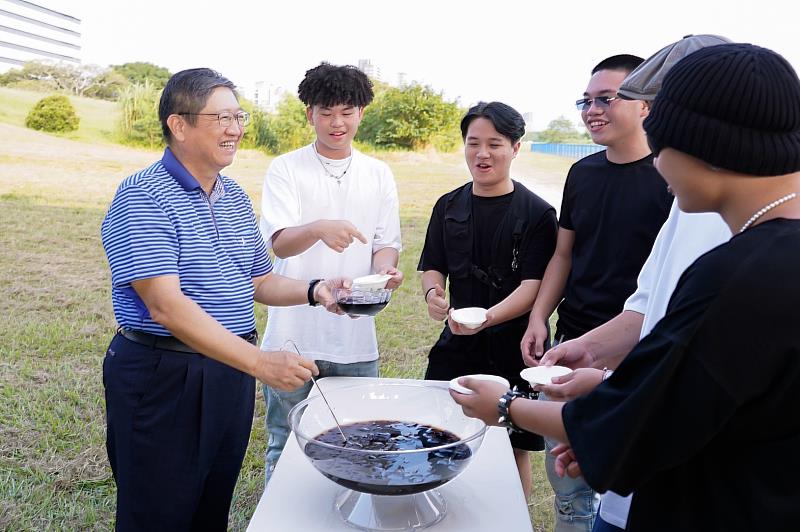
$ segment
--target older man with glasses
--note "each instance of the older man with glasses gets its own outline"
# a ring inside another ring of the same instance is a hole
[[[226,530],[231,499],[250,435],[255,397],[255,378],[283,390],[298,388],[319,370],[313,362],[286,351],[265,352],[258,349],[253,300],[272,305],[324,304],[332,310],[336,308],[330,290],[342,280],[310,283],[275,275],[249,199],[235,181],[218,173],[232,163],[250,116],[240,108],[232,82],[210,69],[191,69],[174,74],[163,90],[158,112],[167,146],[161,160],[125,179],[119,187],[101,227],[101,236],[111,269],[113,306],[119,328],[106,353],[103,369],[107,414],[107,450],[117,486],[117,530]]]

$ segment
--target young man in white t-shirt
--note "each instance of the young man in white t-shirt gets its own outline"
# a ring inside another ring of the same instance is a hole
[[[365,108],[373,99],[372,83],[364,73],[352,66],[337,66],[323,63],[308,71],[299,86],[298,95],[305,105],[308,121],[315,128],[316,138],[312,144],[278,157],[271,163],[264,182],[260,226],[266,242],[276,255],[275,271],[284,275],[297,275],[301,272],[309,279],[336,277],[355,278],[375,272],[393,275],[386,288],[398,288],[404,277],[397,267],[401,245],[398,196],[393,174],[385,163],[355,150],[351,145]],[[262,348],[282,347],[291,339],[303,356],[315,360],[320,371],[319,378],[330,376],[378,377],[378,349],[373,317],[353,319],[306,305],[289,307],[270,307]],[[267,483],[288,437],[289,429],[287,417],[289,410],[309,394],[310,384],[288,393],[264,385],[267,408],[266,424],[269,437],[266,455],[266,479]]]

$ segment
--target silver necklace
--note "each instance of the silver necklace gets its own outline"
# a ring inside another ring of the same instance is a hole
[[[336,180],[336,181],[339,186],[341,185],[341,181],[344,176],[348,171],[351,165],[353,157],[352,148],[347,165],[344,170],[339,176],[331,172],[317,151],[315,143],[313,149],[316,157],[323,169],[326,174],[330,177]]]
[[[752,224],[769,211],[788,201],[789,201],[797,197],[797,192],[792,192],[766,205],[754,213],[744,224],[738,232],[741,233],[748,229]]]

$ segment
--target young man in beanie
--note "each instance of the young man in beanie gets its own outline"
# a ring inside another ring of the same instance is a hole
[[[649,531],[701,530],[706,531],[752,530],[787,531],[796,530],[796,509],[800,504],[795,475],[800,468],[800,416],[790,414],[800,409],[800,337],[796,332],[796,301],[800,300],[800,283],[795,282],[800,266],[800,79],[786,60],[774,52],[753,45],[732,43],[704,48],[683,58],[667,75],[644,126],[656,157],[656,165],[672,189],[683,212],[718,212],[735,237],[697,259],[681,276],[665,315],[610,376],[586,396],[564,403],[515,400],[507,409],[513,424],[569,443],[585,479],[599,491],[637,492],[632,501],[627,529]],[[475,395],[452,394],[469,414],[497,424],[497,402],[504,390],[496,384],[463,380]],[[744,334],[758,322],[758,334]]]
[[[298,96],[306,106],[307,119],[316,132],[316,139],[309,145],[278,157],[270,164],[263,186],[261,228],[265,239],[276,255],[275,270],[285,275],[301,275],[315,279],[343,276],[355,278],[373,273],[385,273],[393,275],[386,287],[393,289],[402,284],[403,276],[397,267],[401,247],[398,197],[394,178],[388,165],[353,148],[352,143],[366,106],[373,100],[372,84],[366,75],[355,67],[323,63],[308,71],[299,86]],[[284,308],[270,307],[262,348],[280,348],[291,340],[305,357],[316,361],[321,377],[334,376],[378,377],[378,348],[373,317],[355,319],[323,312],[309,305]],[[266,456],[266,478],[268,482],[288,437],[288,411],[307,396],[311,387],[310,383],[289,393],[266,385],[263,389],[267,406],[266,424],[269,438]]]
[[[554,384],[536,387],[549,397],[561,401],[570,400],[588,393],[610,372],[598,368],[614,368],[665,314],[668,302],[683,271],[701,255],[728,240],[732,233],[717,213],[683,213],[674,201],[669,216],[659,232],[652,250],[639,274],[636,292],[625,302],[624,311],[608,322],[575,339],[567,341],[546,352],[541,361],[542,365],[561,364],[577,369],[573,373],[553,379]],[[684,38],[663,48],[635,69],[623,82],[617,94],[624,98],[652,102],[661,86],[664,76],[680,59],[702,48],[731,42],[725,38],[712,35],[692,35]],[[603,493],[593,532],[600,532],[624,530],[632,496],[623,497],[611,491]],[[569,452],[562,447],[553,452]]]
[[[650,251],[657,233],[667,216],[672,199],[663,180],[652,165],[652,157],[641,124],[648,113],[649,104],[641,100],[630,101],[619,98],[617,92],[623,79],[643,61],[639,57],[620,54],[604,60],[594,68],[583,99],[576,102],[585,125],[595,142],[606,146],[607,150],[589,156],[572,165],[565,184],[556,251],[548,265],[521,344],[523,358],[528,365],[536,365],[543,353],[549,335],[547,321],[558,304],[558,320],[555,338],[561,341],[578,337],[622,312],[624,301],[636,289],[636,276]],[[548,451],[545,458],[547,475],[555,493],[556,532],[589,531],[592,527],[596,504],[594,491],[581,479],[563,478],[555,474],[553,456]],[[545,439],[547,451],[557,443]]]

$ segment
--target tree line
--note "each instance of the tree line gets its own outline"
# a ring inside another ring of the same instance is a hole
[[[43,61],[31,61],[0,75],[1,86],[95,98],[118,102],[121,108],[119,138],[122,143],[153,148],[160,147],[163,143],[157,109],[161,91],[171,75],[166,68],[146,62],[133,62],[102,68],[90,65],[77,66]],[[355,141],[373,149],[411,151],[431,148],[445,152],[455,150],[461,143],[459,123],[465,111],[457,102],[445,100],[442,94],[429,87],[415,83],[397,87],[374,80],[375,98],[365,113]],[[314,134],[306,119],[304,106],[295,95],[287,94],[273,113],[267,113],[246,99],[241,99],[243,108],[251,114],[251,121],[241,147],[260,149],[273,154],[283,153],[302,146],[312,141]],[[30,127],[52,131],[66,131],[77,128],[78,120],[70,118],[75,112],[66,98],[51,99],[34,108],[36,116],[27,121]],[[581,135],[564,116],[551,122],[545,131],[530,133],[523,139],[544,142],[589,142],[588,135]],[[56,129],[52,124],[57,124],[65,129]]]

